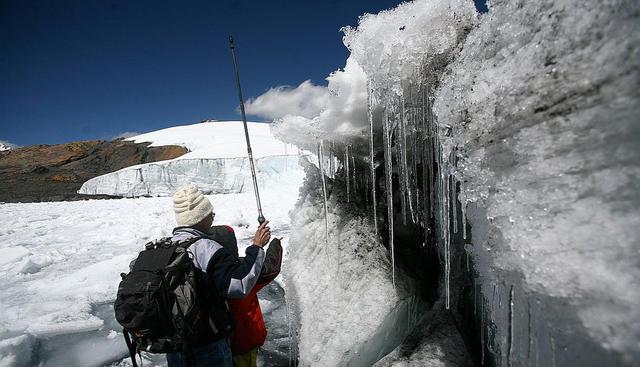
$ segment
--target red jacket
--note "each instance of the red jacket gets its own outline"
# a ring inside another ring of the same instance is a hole
[[[244,354],[263,345],[267,335],[267,333],[261,309],[257,296],[257,292],[271,282],[280,273],[283,251],[280,242],[277,238],[272,240],[266,253],[264,263],[257,283],[246,297],[242,299],[228,299],[228,303],[235,322],[235,326],[234,331],[231,336],[231,344],[232,354],[237,355]]]
[[[258,291],[266,286],[280,273],[282,260],[283,250],[279,239],[275,238],[271,242],[266,252],[264,261],[260,276],[256,284],[251,291],[245,298],[239,299],[228,299],[228,304],[234,320],[235,324],[234,330],[230,338],[231,344],[232,354],[237,355],[244,354],[263,345],[266,339],[267,333],[262,313],[257,295]],[[227,226],[217,226],[210,229],[214,239],[234,254],[238,253],[235,235],[232,228]]]

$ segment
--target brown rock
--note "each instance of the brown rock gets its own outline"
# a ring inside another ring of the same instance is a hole
[[[55,145],[37,145],[0,152],[0,202],[22,202],[87,199],[95,196],[88,197],[76,193],[83,183],[91,178],[137,164],[173,159],[188,152],[187,148],[176,146],[148,147],[149,143],[138,144],[122,140],[112,141],[86,141]]]

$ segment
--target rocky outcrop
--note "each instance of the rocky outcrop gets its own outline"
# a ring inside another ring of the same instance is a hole
[[[134,165],[176,158],[188,152],[186,148],[178,146],[149,147],[147,142],[139,144],[122,140],[112,141],[86,141],[55,145],[37,145],[0,152],[0,202],[28,202],[85,199],[87,197],[77,194],[83,182],[95,177]]]

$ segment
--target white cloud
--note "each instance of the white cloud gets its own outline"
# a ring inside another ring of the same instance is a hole
[[[306,80],[297,87],[284,86],[280,86],[270,89],[265,93],[256,98],[252,98],[245,103],[245,109],[247,114],[274,120],[290,115],[311,118],[317,115],[326,108],[329,95],[329,93],[326,87],[314,85],[310,80]]]
[[[112,140],[121,139],[119,138],[126,139],[134,136],[141,135],[141,133],[139,132],[124,132],[122,133],[114,136],[110,139]]]
[[[368,128],[367,111],[367,98],[366,76],[364,72],[354,59],[348,58],[344,69],[335,71],[325,79],[329,82],[327,87],[313,85],[310,81],[305,81],[296,88],[284,87],[272,88],[264,94],[250,101],[247,108],[249,114],[257,115],[275,120],[274,132],[279,137],[309,148],[309,142],[319,139],[336,140],[357,136],[361,136],[364,129]]]

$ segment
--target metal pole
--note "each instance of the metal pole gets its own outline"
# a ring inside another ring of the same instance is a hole
[[[232,55],[236,79],[238,94],[240,102],[240,107],[242,116],[245,135],[250,166],[252,177],[258,212],[258,221],[261,225],[265,220],[264,216],[263,216],[256,176],[254,161],[252,153],[246,117],[244,105],[244,101],[241,89],[239,73],[235,51],[235,47],[232,36],[229,36],[229,42]]]

